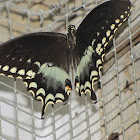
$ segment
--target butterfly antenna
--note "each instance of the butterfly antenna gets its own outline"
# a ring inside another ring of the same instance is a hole
[[[75,8],[75,0],[73,0],[74,6],[72,7],[72,10],[71,10],[71,15],[68,17],[68,22],[70,22],[71,19],[74,19],[70,17],[74,17],[72,16],[73,15],[73,12]],[[67,11],[69,10],[67,9]],[[70,24],[70,23],[69,24]]]

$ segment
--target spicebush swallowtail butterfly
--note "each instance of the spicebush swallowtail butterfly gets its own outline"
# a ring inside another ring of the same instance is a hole
[[[94,82],[98,80],[101,72],[102,66],[106,52],[106,48],[109,42],[112,38],[114,34],[122,23],[129,17],[130,13],[131,4],[129,0],[110,0],[98,6],[89,13],[80,25],[77,30],[76,30],[74,25],[69,25],[67,35],[59,33],[47,32],[42,32],[32,33],[15,38],[8,41],[0,45],[0,74],[10,77],[18,78],[22,78],[24,83],[25,83],[28,91],[31,92],[34,98],[42,101],[42,119],[47,108],[48,104],[54,104],[58,102],[63,102],[67,101],[70,94],[72,90],[72,82],[76,83],[75,84],[75,88],[80,95],[85,94],[89,92],[91,99],[96,101],[96,97],[94,87]]]

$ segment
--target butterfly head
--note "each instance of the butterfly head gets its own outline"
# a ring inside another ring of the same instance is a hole
[[[74,37],[76,33],[76,29],[74,25],[69,25],[68,28],[68,33],[71,33]]]
[[[68,28],[68,35],[67,33],[68,40],[68,44],[69,48],[75,48],[76,44],[76,29],[74,25],[69,25]]]

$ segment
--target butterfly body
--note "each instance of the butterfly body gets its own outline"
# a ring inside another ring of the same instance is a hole
[[[94,83],[99,79],[107,48],[108,44],[119,27],[122,23],[128,19],[130,12],[131,4],[129,0],[110,0],[98,6],[90,12],[76,30],[74,25],[69,25],[67,35],[59,33],[47,32],[33,33],[21,36],[10,40],[0,45],[0,74],[5,76],[17,78],[21,78],[26,85],[28,91],[32,94],[35,99],[42,101],[42,119],[46,110],[46,109],[49,104],[54,104],[58,102],[63,102],[67,101],[70,94],[72,90],[72,83],[74,83],[75,87],[80,96],[89,93],[92,100],[97,100],[94,87]]]

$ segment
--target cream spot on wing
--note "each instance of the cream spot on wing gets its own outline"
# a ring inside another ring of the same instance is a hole
[[[15,78],[22,79],[22,78],[23,77],[19,76]]]
[[[61,93],[57,93],[55,96],[55,98],[60,98],[60,99],[64,100],[64,95]]]
[[[29,63],[31,63],[31,58],[26,61]]]
[[[94,86],[94,81],[99,79],[96,77],[95,76],[92,80],[92,87],[93,91],[95,91]]]
[[[15,60],[15,58],[12,58],[12,60]]]
[[[113,36],[112,34],[109,38],[109,40],[111,40]]]
[[[80,91],[79,90],[80,84],[78,83],[76,83],[76,90]]]
[[[118,29],[117,27],[114,31],[114,34]]]
[[[40,93],[44,95],[45,97],[45,90],[42,88],[40,88],[36,93],[36,95],[39,95]]]
[[[76,90],[79,94],[79,88],[76,87]]]
[[[125,15],[126,14],[129,12],[125,11]]]
[[[92,80],[94,84],[94,81],[98,80],[97,76],[96,78],[95,76]]]
[[[84,89],[84,86],[82,84],[80,87],[80,91]]]
[[[71,91],[72,90],[68,90],[67,93],[67,95],[70,95]]]
[[[89,93],[91,98],[91,90],[90,89],[86,89],[85,92],[85,94]]]
[[[46,96],[45,101],[45,105],[48,101],[49,100],[55,101],[55,98],[53,94],[50,93]]]
[[[99,75],[101,75],[101,72],[102,66],[99,66]]]
[[[43,107],[44,105],[44,101],[42,97],[41,96],[37,96],[37,99],[41,100],[42,104]]]
[[[103,48],[100,49],[98,54],[101,55],[101,54],[103,50]]]
[[[98,42],[96,50],[97,54],[100,49],[102,45],[103,44],[99,43]]]
[[[124,17],[124,15],[122,15],[119,17],[123,19]]]
[[[101,33],[97,32],[97,36],[99,36],[99,34]]]
[[[65,92],[69,91],[68,90],[67,85],[65,88]]]
[[[104,58],[105,54],[102,54],[102,61],[104,61]]]
[[[90,75],[90,79],[91,81],[93,76],[98,76],[98,72],[95,70],[93,70]]]
[[[91,85],[89,81],[86,81],[84,87],[85,90],[87,86],[89,88],[91,89]]]
[[[101,28],[104,29],[104,27]]]
[[[8,77],[12,77],[13,79],[13,76],[11,75],[6,76]]]
[[[111,31],[109,29],[106,33],[106,36],[109,37],[111,33]]]
[[[0,74],[0,75],[5,76],[5,74],[1,73]]]
[[[0,70],[2,66],[3,65],[0,65]]]
[[[26,75],[31,76],[32,76],[33,71],[31,70],[29,70],[26,74]]]
[[[22,69],[18,71],[18,74],[23,75],[25,75],[25,71],[26,70]]]
[[[121,23],[117,26],[121,26],[123,24]]]
[[[52,67],[54,65],[52,63],[48,63],[48,67]]]
[[[126,18],[122,21],[126,21],[128,19]]]
[[[57,102],[56,103],[60,102],[61,104],[63,101],[59,99],[55,101]]]
[[[102,65],[102,63],[101,59],[98,59],[96,63],[96,67],[98,67],[101,63]]]
[[[103,37],[102,42],[103,45],[106,41],[106,37]]]
[[[18,61],[22,61],[22,57],[21,59]]]
[[[45,109],[46,111],[46,107],[50,104],[54,104],[54,102],[53,101],[49,101],[46,105]]]
[[[34,97],[35,97],[35,93],[31,90],[27,91],[30,92],[33,96]]]
[[[118,24],[120,21],[118,18],[117,20],[114,21]]]
[[[105,48],[108,44],[108,43],[107,41],[104,46]]]
[[[37,86],[36,82],[31,82],[29,86],[29,88],[34,87],[32,88],[37,88]]]
[[[30,79],[32,78],[28,76],[24,79]]]
[[[39,68],[41,66],[40,62],[37,61],[33,64],[36,64]]]
[[[110,27],[112,31],[115,27],[115,24],[113,24],[110,26]]]
[[[22,82],[25,84],[26,88],[28,87],[28,83],[26,82]]]
[[[92,44],[93,47],[94,45],[94,44],[96,40],[97,39],[93,39]]]
[[[32,74],[32,78],[34,78],[36,74],[34,71]]]
[[[49,102],[45,105],[44,113],[45,111],[46,113],[47,106],[50,104],[55,104],[51,101]],[[43,106],[43,105],[42,104],[42,106]]]
[[[96,52],[100,55],[103,50],[101,47],[103,45],[100,43],[98,44],[97,45]]]
[[[12,73],[16,73],[17,69],[18,68],[14,67],[10,69],[11,74]]]
[[[5,66],[1,69],[4,71],[8,71],[9,67],[8,65]]]

